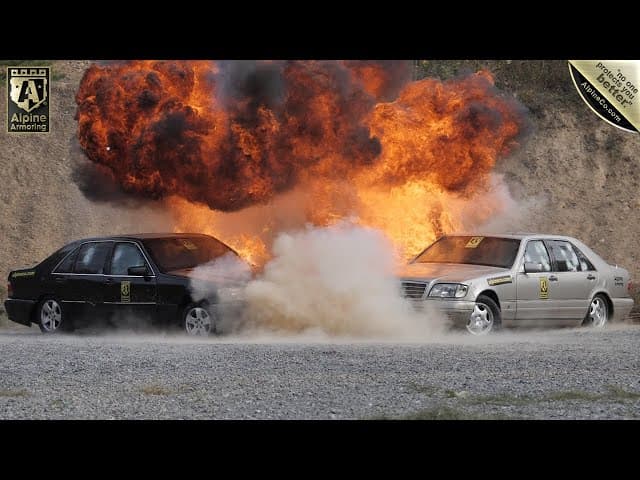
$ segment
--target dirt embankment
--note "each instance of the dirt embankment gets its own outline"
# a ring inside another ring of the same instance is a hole
[[[640,171],[640,136],[618,130],[596,117],[580,99],[570,79],[566,61],[443,61],[421,63],[418,75],[435,75],[443,78],[484,67],[495,73],[497,87],[515,96],[529,109],[532,130],[519,150],[499,163],[498,171],[504,175],[514,197],[529,208],[508,226],[508,230],[537,231],[566,234],[581,238],[609,261],[627,267],[636,281],[640,278],[639,252],[640,223],[636,214],[640,205]],[[72,180],[73,161],[80,154],[76,143],[75,94],[82,74],[89,63],[84,61],[51,61],[53,76],[51,95],[51,134],[6,134],[6,116],[0,121],[0,169],[2,175],[0,226],[4,239],[0,255],[0,275],[6,275],[10,269],[35,263],[69,240],[85,236],[132,231],[165,229],[160,214],[148,208],[134,212],[121,207],[93,203],[86,199]],[[6,80],[0,88],[0,111],[6,112]]]

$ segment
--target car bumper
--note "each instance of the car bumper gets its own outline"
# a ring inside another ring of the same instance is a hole
[[[427,300],[411,302],[416,310],[425,312],[434,311],[442,315],[453,325],[462,327],[466,326],[473,310],[475,306],[475,301],[451,299],[450,300],[440,299]]]
[[[23,325],[30,326],[31,324],[31,315],[36,302],[37,301],[31,300],[12,299],[8,299],[3,303],[8,316],[9,320]]]
[[[613,312],[612,321],[621,321],[625,319],[629,314],[634,305],[634,302],[632,298],[612,298]]]

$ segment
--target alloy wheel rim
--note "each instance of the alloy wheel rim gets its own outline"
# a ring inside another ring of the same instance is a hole
[[[608,315],[607,308],[603,300],[599,297],[597,297],[592,300],[590,307],[589,315],[591,322],[592,326],[597,327],[602,327],[606,324],[608,319]]]
[[[61,308],[59,304],[54,300],[50,299],[45,302],[41,310],[41,323],[43,327],[46,331],[52,332],[58,329],[61,323],[62,317]]]
[[[489,306],[483,303],[476,303],[467,324],[467,330],[474,335],[482,335],[487,333],[492,329],[494,321],[493,313]]]
[[[211,330],[211,317],[208,311],[201,307],[195,307],[190,309],[186,316],[185,324],[187,333],[194,336],[207,335]]]

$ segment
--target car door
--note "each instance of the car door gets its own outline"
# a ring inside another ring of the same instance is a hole
[[[90,241],[81,245],[75,255],[72,272],[65,273],[61,272],[55,275],[54,281],[57,285],[56,289],[61,300],[73,312],[91,316],[104,314],[104,299],[106,283],[105,271],[106,265],[111,253],[113,242],[107,241]],[[56,271],[60,270],[61,264]]]
[[[555,285],[552,285],[552,264],[550,255],[543,241],[538,239],[534,239],[527,242],[516,279],[516,324],[521,326],[537,324],[550,325],[555,323],[554,312],[555,310],[553,292]],[[542,271],[533,273],[524,273],[524,262],[540,264]]]
[[[569,324],[580,322],[584,319],[590,300],[591,293],[597,281],[597,273],[586,257],[580,258],[574,245],[568,241],[562,240],[544,240],[551,254],[553,275],[556,279],[554,287],[555,309],[554,315],[558,318],[564,320]]]
[[[137,243],[130,241],[120,241],[115,243],[109,265],[105,303],[113,314],[112,318],[115,323],[126,324],[131,321],[136,322],[140,320],[153,320],[156,314],[157,298],[156,278],[151,266]],[[142,267],[146,267],[148,275],[129,275],[129,269],[133,267]]]
[[[67,314],[73,317],[83,313],[85,304],[80,291],[70,287],[70,279],[72,279],[74,274],[74,265],[80,249],[80,245],[60,261],[60,262],[52,271],[49,289],[56,298],[60,300]]]

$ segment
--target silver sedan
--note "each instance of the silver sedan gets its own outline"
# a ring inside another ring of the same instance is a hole
[[[633,306],[629,273],[626,269],[609,264],[579,240],[564,236],[536,234],[504,235],[444,235],[426,249],[399,272],[403,293],[419,310],[427,304],[438,307],[455,325],[465,326],[471,334],[485,334],[502,326],[570,326],[587,325],[598,327],[627,316]]]

